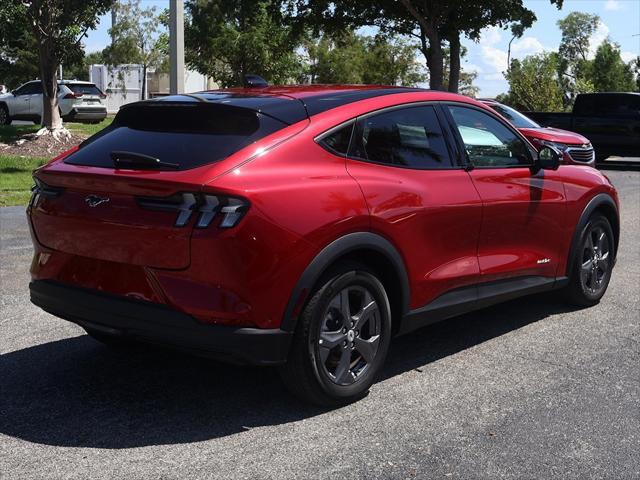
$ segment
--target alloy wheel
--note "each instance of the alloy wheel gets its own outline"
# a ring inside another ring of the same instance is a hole
[[[611,249],[610,240],[605,230],[600,226],[594,226],[588,232],[583,246],[581,263],[580,276],[581,283],[584,291],[592,295],[598,295],[606,285],[607,276],[609,275],[611,263]]]
[[[324,313],[318,338],[319,361],[326,376],[334,383],[340,385],[350,385],[358,381],[371,366],[377,354],[381,335],[381,318],[378,304],[369,290],[360,286],[348,286],[335,295]]]

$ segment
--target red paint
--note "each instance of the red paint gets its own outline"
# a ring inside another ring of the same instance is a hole
[[[410,277],[410,308],[419,308],[450,289],[479,282],[530,274],[552,277],[564,274],[571,235],[585,205],[598,193],[605,192],[617,198],[613,188],[602,174],[588,167],[562,166],[557,172],[542,171],[533,176],[528,168],[490,169],[412,170],[365,163],[333,155],[314,143],[314,138],[331,127],[372,110],[418,101],[457,101],[488,109],[477,101],[445,92],[416,91],[375,97],[328,110],[256,142],[218,163],[183,171],[136,171],[66,165],[61,157],[40,168],[34,175],[49,185],[67,188],[60,198],[43,198],[29,213],[35,252],[31,271],[33,279],[49,279],[120,295],[161,303],[190,314],[204,322],[278,328],[294,287],[307,266],[326,245],[349,232],[373,231],[388,239],[400,252]],[[245,197],[252,206],[234,229],[219,229],[215,223],[204,229],[192,229],[196,215],[185,228],[174,228],[175,213],[144,211],[135,205],[134,196],[161,196],[186,191]],[[302,97],[324,91],[355,88],[314,86],[268,88],[265,93]],[[83,199],[90,194],[109,196],[109,202],[101,207],[89,208]]]

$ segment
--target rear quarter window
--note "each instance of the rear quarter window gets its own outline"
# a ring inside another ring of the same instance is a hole
[[[142,104],[121,109],[110,126],[82,143],[79,150],[65,159],[65,163],[71,164],[110,168],[115,167],[110,154],[115,151],[126,151],[153,157],[163,162],[177,164],[179,170],[185,170],[221,161],[239,150],[288,125],[271,117],[249,109],[217,104],[159,102]]]

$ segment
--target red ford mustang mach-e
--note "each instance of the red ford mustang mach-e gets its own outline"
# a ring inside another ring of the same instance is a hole
[[[91,336],[108,344],[138,339],[250,364],[278,365],[286,384],[296,394],[317,404],[342,404],[365,395],[383,364],[392,337],[442,319],[527,294],[562,288],[568,300],[583,307],[597,303],[607,289],[615,259],[619,235],[618,198],[608,179],[590,166],[560,165],[558,151],[547,147],[538,151],[508,122],[480,102],[453,94],[409,88],[349,86],[310,86],[235,89],[174,96],[124,106],[110,126],[36,171],[34,192],[28,210],[35,251],[30,288],[32,302],[48,312],[81,325]]]

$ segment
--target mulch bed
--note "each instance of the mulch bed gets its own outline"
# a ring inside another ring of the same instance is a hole
[[[72,133],[68,137],[62,136],[59,140],[55,140],[51,135],[46,135],[38,136],[34,134],[23,135],[17,140],[7,143],[0,143],[0,155],[13,155],[27,157],[46,157],[44,158],[54,157],[74,146],[82,142],[87,137],[85,136]]]

